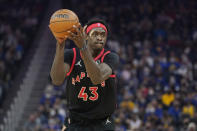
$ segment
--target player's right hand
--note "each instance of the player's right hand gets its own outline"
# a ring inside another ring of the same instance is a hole
[[[79,26],[73,25],[73,29],[74,28],[76,32],[74,33],[70,31],[67,31],[69,35],[68,34],[68,39],[72,40],[73,42],[74,40],[75,45],[80,49],[83,47],[86,42],[86,36],[83,32],[83,29],[80,23],[77,25]]]

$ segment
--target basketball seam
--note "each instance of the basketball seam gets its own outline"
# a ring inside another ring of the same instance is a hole
[[[62,20],[65,21],[77,21],[75,20],[80,21],[78,19],[78,16],[77,15],[72,13],[73,12],[67,11],[69,12],[65,11],[67,12],[61,12],[64,13],[68,13],[70,15],[75,15],[77,18],[76,18],[73,20]],[[55,22],[49,22],[51,23],[60,22],[62,21],[53,21]],[[52,17],[54,15],[53,13]],[[61,14],[61,13],[60,12],[60,14]]]
[[[58,22],[71,21],[76,21],[76,19],[74,20],[65,20],[59,21],[49,22],[51,23],[49,24]]]
[[[68,14],[77,16],[74,12],[70,11],[60,11],[60,10],[52,14],[53,16],[55,14],[68,13]]]

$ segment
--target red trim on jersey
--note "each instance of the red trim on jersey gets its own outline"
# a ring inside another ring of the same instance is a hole
[[[101,59],[102,64],[104,60],[104,58],[105,56],[110,53],[110,51],[106,51],[108,52],[105,52]],[[113,74],[108,77],[114,78],[117,76],[114,74]]]
[[[80,55],[82,59],[82,55],[80,50]]]
[[[73,70],[76,59],[76,50],[77,49],[73,48],[74,56],[72,62],[72,64],[70,70],[67,74],[68,77],[72,71]]]
[[[114,78],[117,76],[114,74],[112,75],[108,76]]]
[[[95,61],[99,59],[103,54],[104,52],[104,48],[103,48],[98,56],[94,58]],[[80,50],[80,55],[82,59],[82,55]]]
[[[98,56],[94,58],[95,61],[99,59],[103,54],[104,52],[104,47]]]
[[[110,53],[110,51],[106,51],[108,52],[105,52],[101,59],[101,62],[103,62],[105,56]]]

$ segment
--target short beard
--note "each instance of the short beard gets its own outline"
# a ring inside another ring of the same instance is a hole
[[[93,49],[93,51],[96,57],[100,52],[101,52],[103,48],[95,48],[97,49]]]

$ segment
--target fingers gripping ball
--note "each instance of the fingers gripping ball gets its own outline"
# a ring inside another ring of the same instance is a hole
[[[49,27],[53,34],[56,38],[56,39],[63,38],[67,37],[69,33],[67,31],[75,32],[75,28],[74,30],[73,25],[77,25],[76,26],[79,24],[79,20],[77,15],[72,11],[67,9],[61,9],[57,11],[51,16]]]

